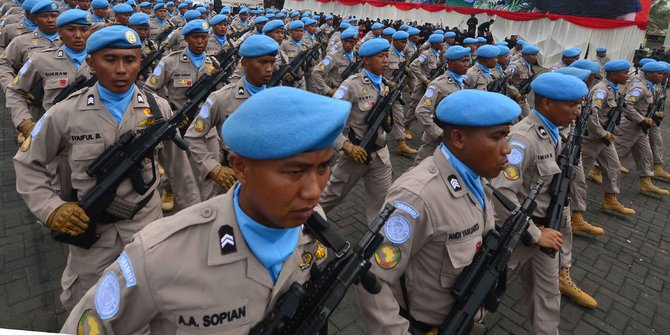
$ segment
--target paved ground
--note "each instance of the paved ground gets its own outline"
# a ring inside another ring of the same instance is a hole
[[[624,219],[604,214],[599,211],[602,195],[597,185],[589,184],[589,209],[585,216],[589,221],[602,225],[607,231],[606,235],[596,238],[576,236],[574,240],[574,259],[573,276],[585,290],[594,294],[600,307],[590,312],[563,298],[560,331],[565,334],[665,334],[670,327],[670,255],[669,200],[649,198],[638,194],[638,181],[634,175],[625,175],[622,180],[622,200],[627,206],[635,208],[639,214],[634,217]],[[0,115],[0,156],[2,160],[0,168],[0,328],[9,328],[48,331],[58,331],[66,315],[58,299],[60,291],[60,277],[67,255],[65,248],[50,239],[46,230],[39,227],[15,191],[15,176],[11,160],[17,149],[15,134],[8,111],[3,109]],[[517,283],[510,283],[507,295],[497,313],[488,316],[486,320],[493,329],[492,334],[527,334],[529,327],[526,316],[522,287]],[[361,184],[328,216],[346,238],[353,241],[360,237],[365,226],[362,189]],[[336,330],[338,334],[364,334],[354,295],[350,292],[331,319],[331,330]],[[410,159],[393,155],[394,179],[412,163]],[[664,135],[666,140],[670,134],[666,121]],[[629,167],[634,167],[633,162],[629,159],[623,162]],[[4,98],[0,97],[0,106],[4,106]],[[416,139],[411,145],[418,146]]]

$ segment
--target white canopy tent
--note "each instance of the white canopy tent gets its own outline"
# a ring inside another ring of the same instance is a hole
[[[528,21],[514,21],[479,13],[476,18],[482,23],[491,19],[495,19],[495,23],[490,28],[496,42],[514,34],[519,35],[523,39],[538,46],[541,50],[539,61],[542,66],[549,66],[560,61],[562,49],[573,47],[582,48],[582,58],[588,47],[589,51],[588,58],[595,58],[595,48],[600,47],[606,47],[610,58],[624,58],[632,61],[635,50],[644,39],[645,31],[639,29],[636,25],[620,28],[603,30],[583,27],[561,19],[554,21],[545,18]],[[463,29],[469,16],[452,11],[430,12],[418,9],[407,11],[400,10],[393,6],[376,7],[365,4],[348,6],[335,2],[324,3],[311,0],[286,0],[284,7],[299,10],[309,10],[320,12],[374,19],[401,19],[405,21],[429,22],[451,27],[459,26]]]

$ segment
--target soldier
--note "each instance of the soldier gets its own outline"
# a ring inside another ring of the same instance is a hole
[[[602,79],[600,76],[600,65],[596,62],[589,60],[585,59],[581,59],[571,63],[569,67],[581,69],[589,71],[589,75],[585,82],[589,90]]]
[[[654,122],[649,130],[649,138],[652,151],[654,176],[653,178],[668,182],[670,181],[670,174],[663,169],[663,141],[659,126],[664,117],[665,103],[668,75],[670,72],[670,64],[662,61],[658,62],[667,67],[662,73],[662,78],[660,83],[655,87],[659,91],[658,104],[659,102],[658,109],[655,115]]]
[[[384,241],[377,250],[371,271],[380,279],[382,288],[380,294],[372,295],[357,287],[357,293],[365,326],[369,334],[424,334],[442,324],[456,301],[450,293],[458,274],[469,264],[487,233],[495,228],[494,207],[490,194],[485,191],[485,179],[498,176],[507,160],[506,155],[511,151],[505,139],[511,124],[520,114],[520,107],[508,97],[495,93],[470,90],[463,90],[448,96],[437,106],[436,115],[444,134],[435,154],[397,179],[391,187],[385,201],[394,204],[398,209],[387,222],[383,230]],[[454,232],[469,231],[455,238]]]
[[[229,40],[227,33],[227,16],[223,14],[219,14],[214,16],[210,22],[211,32],[209,40],[207,44],[207,48],[206,53],[209,55],[215,56],[233,47],[232,40]]]
[[[205,52],[208,39],[209,25],[203,20],[197,19],[188,22],[181,31],[187,43],[187,47],[183,50],[170,53],[161,60],[147,80],[144,86],[148,91],[155,93],[168,92],[165,96],[174,110],[181,108],[187,101],[186,92],[205,74],[212,74],[215,70],[215,65]],[[174,193],[166,180],[164,180],[162,200],[164,211],[170,211],[174,206]],[[207,140],[217,142],[216,134],[212,133]],[[210,194],[203,186],[201,194],[204,197]],[[220,150],[217,145],[213,150],[217,152]]]
[[[501,45],[497,46],[499,50],[498,61],[495,68],[492,72],[493,77],[496,79],[501,77],[505,75],[505,70],[509,62],[509,55],[510,49],[506,46]]]
[[[186,48],[187,44],[185,40],[182,32],[183,26],[172,31],[165,39],[160,46],[166,48],[166,50],[173,51],[180,51]],[[189,10],[183,15],[187,23],[194,20],[199,19],[202,15],[196,10]]]
[[[174,15],[170,18],[170,22],[176,27],[181,27],[186,23],[186,19],[184,17],[185,12],[188,10],[188,4],[184,3],[182,3],[177,6],[178,12],[178,13]]]
[[[43,49],[53,47],[60,45],[56,24],[56,19],[59,13],[59,7],[57,3],[50,1],[40,1],[31,8],[31,14],[35,19],[37,27],[34,32],[18,36],[11,41],[4,53],[0,59],[0,86],[4,92],[8,84],[12,82],[16,75],[32,55],[36,52]]]
[[[11,41],[18,36],[34,31],[37,27],[34,22],[35,18],[30,12],[34,4],[41,0],[26,0],[21,4],[21,8],[26,12],[19,22],[7,24],[5,20],[5,26],[0,31],[0,52],[5,50]]]
[[[525,44],[521,52],[521,56],[513,59],[510,65],[505,70],[505,75],[509,77],[508,85],[507,89],[508,95],[518,102],[522,110],[522,114],[524,117],[528,115],[530,111],[530,105],[529,105],[525,95],[520,90],[521,86],[533,79],[534,74],[532,69],[532,65],[537,63],[537,55],[539,52],[539,48],[530,44]]]
[[[311,49],[321,43],[316,36],[317,25],[317,21],[313,19],[307,19],[304,23],[304,33],[301,41],[305,48],[306,49]],[[303,88],[306,84],[310,79],[311,73],[314,68],[320,61],[319,50],[312,54],[312,58],[307,60],[304,64],[304,81]]]
[[[535,108],[529,115],[513,126],[508,141],[511,148],[503,174],[492,180],[492,184],[517,205],[526,197],[532,185],[540,178],[545,182],[537,197],[537,205],[523,245],[519,245],[513,254],[508,265],[508,278],[519,276],[526,295],[526,303],[533,334],[558,334],[558,326],[560,318],[559,257],[551,257],[538,247],[542,247],[559,251],[564,243],[571,244],[570,227],[564,218],[558,231],[545,227],[549,224],[546,217],[551,198],[549,190],[553,176],[561,171],[556,161],[562,146],[558,127],[566,127],[576,119],[580,112],[582,99],[588,92],[586,85],[580,80],[573,76],[557,73],[543,73],[532,82],[532,88],[535,93]],[[496,210],[497,220],[503,220],[508,214],[499,206]],[[570,263],[567,258],[560,261]],[[569,216],[566,209],[563,216]]]
[[[522,52],[521,52],[527,41],[523,40],[517,40],[515,45],[512,48],[510,52],[510,62],[514,61],[518,58],[522,56]]]
[[[134,13],[129,19],[129,24],[130,28],[136,31],[140,37],[142,43],[141,52],[143,58],[152,53],[157,51],[158,47],[153,40],[149,39],[150,27],[150,18],[148,14],[142,13]],[[142,77],[142,74],[140,74],[140,78],[146,79],[146,77]]]
[[[466,48],[470,48],[471,50],[471,55],[476,55],[476,53],[478,46],[478,40],[474,38],[468,37],[463,40],[463,44]],[[474,58],[473,61],[474,63]]]
[[[350,65],[354,61],[353,49],[356,44],[356,39],[358,33],[356,29],[348,29],[340,34],[342,48],[339,48],[328,53],[326,57],[314,68],[307,82],[308,90],[315,93],[328,96],[332,96],[343,81],[348,78],[343,78],[343,73]]]
[[[128,26],[128,21],[130,17],[134,12],[133,8],[129,4],[125,3],[121,3],[113,6],[112,8],[114,19],[116,23],[121,25]]]
[[[91,35],[86,47],[88,65],[98,76],[98,84],[79,91],[66,100],[50,109],[39,121],[14,158],[15,169],[23,172],[17,175],[17,190],[38,220],[54,231],[76,236],[90,228],[88,214],[73,199],[80,199],[91,190],[96,183],[96,178],[88,176],[85,172],[96,157],[116,142],[119,136],[130,130],[141,131],[150,125],[158,113],[170,118],[171,110],[165,100],[155,97],[160,110],[154,110],[148,102],[147,94],[136,88],[134,82],[140,63],[139,38],[135,32],[125,27],[115,26],[102,29]],[[109,214],[98,223],[96,233],[101,236],[90,250],[70,245],[68,261],[61,281],[62,287],[61,301],[69,312],[86,292],[98,279],[103,269],[112,263],[135,233],[147,224],[161,217],[159,198],[155,191],[155,182],[143,196],[135,191],[130,180],[126,178],[115,191],[118,199],[133,204],[146,203],[131,219]],[[199,202],[195,181],[190,171],[186,154],[171,142],[164,142],[161,159],[168,164],[168,173],[179,172],[173,178],[175,186],[188,206]],[[50,177],[46,165],[60,154],[67,155],[72,173],[72,187],[77,193],[61,198],[48,187]],[[142,167],[142,176],[146,182],[152,178],[152,163],[146,160]]]
[[[269,21],[268,18],[262,16],[257,18],[254,21],[254,29],[250,30],[244,34],[240,37],[239,37],[238,41],[243,41],[247,38],[253,35],[258,35],[262,34],[263,28],[264,25]]]
[[[106,20],[108,16],[109,7],[109,3],[105,0],[93,0],[91,4],[93,17],[94,22],[106,22]]]
[[[211,144],[209,138],[216,139],[220,134],[221,126],[240,105],[254,95],[265,89],[265,85],[272,76],[275,59],[279,46],[272,38],[262,35],[254,35],[243,42],[239,50],[242,57],[241,64],[244,69],[244,76],[237,81],[227,85],[211,94],[201,108],[200,112],[185,134],[185,138],[189,143],[191,157],[204,180],[204,185],[213,182],[219,186],[208,185],[209,194],[202,196],[205,200],[228,191],[235,181],[235,177],[232,169],[222,164],[218,141]]]
[[[455,41],[456,33],[452,31],[449,31],[444,34],[445,40],[445,48],[448,48],[454,45],[455,45]]]
[[[249,23],[247,20],[249,17],[249,9],[246,7],[242,7],[242,8],[239,12],[237,17],[234,18],[231,24],[231,28],[233,33],[235,33],[239,34],[248,29]]]
[[[54,99],[62,90],[73,82],[80,74],[87,78],[91,76],[88,66],[85,62],[86,54],[85,50],[86,42],[91,33],[92,17],[90,13],[77,9],[65,11],[59,16],[56,22],[59,34],[63,42],[63,46],[55,48],[48,48],[34,54],[24,66],[15,79],[7,88],[6,97],[6,103],[11,112],[14,125],[25,138],[29,136],[36,122],[46,110],[50,109],[55,104]],[[43,90],[42,105],[36,106],[29,96],[31,92],[36,91],[39,84]]]
[[[163,3],[157,3],[153,8],[154,18],[150,20],[150,33],[149,38],[152,40],[157,40],[157,37],[166,30],[170,30],[174,29],[173,25],[170,22],[167,17],[167,10]]]
[[[448,95],[456,91],[464,89],[463,77],[467,72],[470,62],[470,49],[459,46],[453,46],[446,51],[445,57],[448,65],[447,71],[430,82],[428,88],[418,104],[416,111],[416,116],[423,128],[422,142],[412,166],[416,166],[424,159],[432,154],[440,143],[442,135],[442,129],[434,122],[434,111],[436,106]]]
[[[151,13],[151,3],[147,1],[146,1],[139,3],[140,12],[145,14],[150,15]]]
[[[439,75],[433,73],[438,66],[444,45],[444,40],[443,35],[437,34],[432,34],[427,40],[430,44],[430,48],[426,50],[412,62],[409,67],[413,76],[413,89],[410,98],[410,102],[406,105],[405,130],[405,138],[411,141],[412,137],[410,129],[412,123],[416,118],[415,112],[418,104],[426,90],[426,88],[431,81],[431,77]]]
[[[62,12],[63,12],[70,9],[76,9],[77,7],[77,0],[65,0],[61,3],[60,10]]]
[[[332,15],[329,15],[325,16],[325,23],[324,23],[318,28],[322,31],[324,31],[324,35],[327,36],[334,32],[335,28],[333,26],[333,17]]]
[[[339,151],[343,152],[336,162],[331,176],[319,202],[327,213],[343,200],[355,185],[359,179],[363,178],[365,185],[365,210],[367,222],[372,222],[383,205],[383,199],[392,181],[391,177],[392,171],[390,156],[386,143],[384,130],[380,128],[374,141],[374,147],[369,153],[363,148],[355,144],[360,142],[368,128],[368,124],[365,120],[367,114],[371,111],[381,95],[387,95],[389,90],[382,80],[382,76],[388,65],[388,50],[390,46],[387,40],[374,38],[364,43],[359,49],[359,56],[363,58],[364,67],[363,71],[351,76],[341,84],[333,98],[350,101],[353,105],[352,112],[344,131],[339,137],[335,147]]]
[[[384,29],[386,28],[383,23],[378,22],[376,22],[371,25],[370,31],[366,33],[362,39],[360,40],[359,45],[360,45],[368,40],[375,38],[381,37]]]
[[[551,71],[553,71],[560,68],[569,66],[574,62],[579,59],[580,53],[581,53],[581,49],[577,48],[568,48],[564,50],[563,49],[561,61],[555,65],[551,68]]]
[[[595,61],[599,63],[601,69],[600,71],[601,77],[603,77],[604,78],[606,74],[606,70],[604,68],[605,64],[610,61],[610,59],[607,55],[607,48],[603,47],[598,47],[596,50],[596,57]]]
[[[309,278],[312,265],[322,263],[328,251],[301,227],[312,214],[324,216],[316,202],[329,176],[329,165],[333,155],[332,147],[346,120],[351,104],[288,87],[270,88],[254,96],[226,121],[222,130],[223,138],[232,148],[231,161],[239,180],[233,191],[187,209],[169,218],[155,222],[139,233],[117,261],[107,268],[102,278],[77,306],[65,323],[62,332],[71,333],[93,326],[118,334],[132,334],[149,324],[151,333],[174,334],[182,330],[215,333],[245,334],[271,311],[277,300],[294,283],[305,283]],[[174,263],[175,258],[187,260],[178,264],[179,270],[164,265]],[[302,136],[304,129],[310,129],[309,136]]]
[[[614,143],[620,161],[632,153],[635,161],[638,175],[640,179],[640,193],[647,195],[657,195],[661,196],[670,195],[668,190],[659,188],[651,182],[651,178],[654,174],[653,163],[653,157],[648,135],[642,129],[649,129],[654,125],[654,120],[646,115],[649,108],[656,103],[659,95],[656,85],[661,82],[666,66],[658,62],[649,62],[642,67],[644,80],[633,80],[626,94],[623,116],[617,132],[614,136]]]
[[[492,73],[496,67],[497,63],[497,58],[500,51],[498,48],[492,45],[485,45],[477,49],[477,62],[473,66],[469,68],[463,81],[467,88],[483,90],[487,90],[487,85],[494,80]]]
[[[308,48],[301,42],[304,35],[304,26],[303,22],[297,20],[291,22],[289,25],[289,38],[283,41],[280,46],[280,50],[282,50],[288,58],[288,62],[289,64],[304,51]],[[295,74],[287,73],[284,79],[289,86],[305,89],[304,72],[301,67]]]
[[[402,31],[392,33],[392,43],[388,52],[389,58],[388,67],[384,73],[384,77],[387,82],[396,88],[399,83],[393,82],[394,77],[402,64],[407,61],[409,57],[405,55],[403,51],[406,47],[409,33]],[[392,125],[391,134],[396,141],[396,149],[399,154],[413,155],[418,152],[405,143],[404,117],[403,108],[399,100],[395,100],[392,106]],[[404,72],[410,72],[406,66]]]
[[[91,0],[78,0],[77,3],[77,8],[81,9],[82,10],[89,11],[91,6]]]

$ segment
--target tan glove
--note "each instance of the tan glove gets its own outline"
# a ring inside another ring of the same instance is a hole
[[[517,102],[521,102],[523,100],[523,96],[519,93],[517,93],[514,97],[514,98]]]
[[[76,202],[67,202],[58,207],[50,216],[47,221],[47,226],[51,228],[52,230],[68,234],[72,236],[77,236],[85,232],[85,230],[89,228],[88,224],[90,220],[84,210]]]
[[[405,74],[409,77],[413,76],[412,75],[412,73],[410,69],[408,68],[410,67],[406,67],[404,71]]]
[[[36,123],[33,119],[26,119],[22,121],[21,121],[17,128],[23,135],[23,136],[27,138],[33,129],[35,127]]]
[[[659,120],[663,120],[664,118],[664,112],[660,111],[657,111],[655,114],[655,118]]]
[[[23,133],[19,132],[17,136],[17,141],[19,145],[23,144],[23,143],[25,140],[25,135],[24,137]]]
[[[427,79],[427,80],[424,81],[425,86],[429,86],[429,85],[431,81]]]
[[[365,162],[367,158],[367,153],[364,148],[361,147],[353,144],[349,141],[345,141],[343,146],[343,150],[346,155],[351,159],[356,162],[361,163],[365,163]]]
[[[190,125],[189,121],[190,121],[188,116],[184,115],[184,119],[179,123],[178,128],[183,129],[187,128]]]
[[[337,90],[337,88],[332,88],[327,92],[327,96],[332,97]]]
[[[641,123],[646,126],[649,127],[651,127],[653,123],[653,120],[650,118],[645,117]]]
[[[283,79],[288,82],[293,82],[295,80],[291,74],[289,73],[287,73],[284,77]]]
[[[208,175],[209,177],[226,191],[228,191],[237,180],[234,174],[234,172],[231,168],[220,165],[217,165]]]
[[[610,144],[614,142],[614,137],[612,133],[608,132],[606,132],[606,133],[602,138],[603,142],[610,143]]]
[[[387,80],[387,84],[393,88],[393,89],[397,89],[398,88],[398,84],[395,82],[391,80]]]

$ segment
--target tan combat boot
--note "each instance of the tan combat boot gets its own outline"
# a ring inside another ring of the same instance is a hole
[[[588,294],[582,291],[572,279],[570,273],[570,268],[561,268],[559,274],[559,287],[561,294],[565,295],[572,299],[576,303],[586,308],[593,309],[597,308],[597,301],[592,297]]]
[[[172,190],[164,189],[163,191],[162,198],[162,202],[161,207],[163,212],[167,212],[171,211],[174,207],[174,198],[175,196]]]
[[[606,213],[615,213],[625,215],[632,215],[636,214],[635,210],[631,209],[632,208],[627,208],[620,203],[614,193],[605,193],[603,205],[601,210]]]
[[[653,177],[660,180],[668,182],[670,182],[670,173],[664,171],[662,164],[654,164],[653,172],[654,176]]]
[[[602,184],[602,179],[601,168],[597,166],[593,166],[595,167],[590,171],[589,172],[587,176],[587,179],[597,184]]]
[[[630,170],[624,166],[622,165],[620,165],[620,171],[622,174],[626,174],[630,173]]]
[[[640,193],[646,195],[650,195],[665,196],[670,195],[670,191],[658,187],[651,182],[651,177],[640,177]]]
[[[412,140],[413,138],[413,136],[411,130],[407,129],[404,132],[404,136],[405,140]]]
[[[573,211],[571,217],[571,224],[573,232],[581,232],[594,235],[603,235],[605,232],[603,228],[595,226],[587,222],[583,217],[582,213],[577,211]]]
[[[413,155],[417,153],[417,150],[414,149],[407,145],[404,140],[398,140],[396,146],[397,152],[400,154],[406,154]]]

